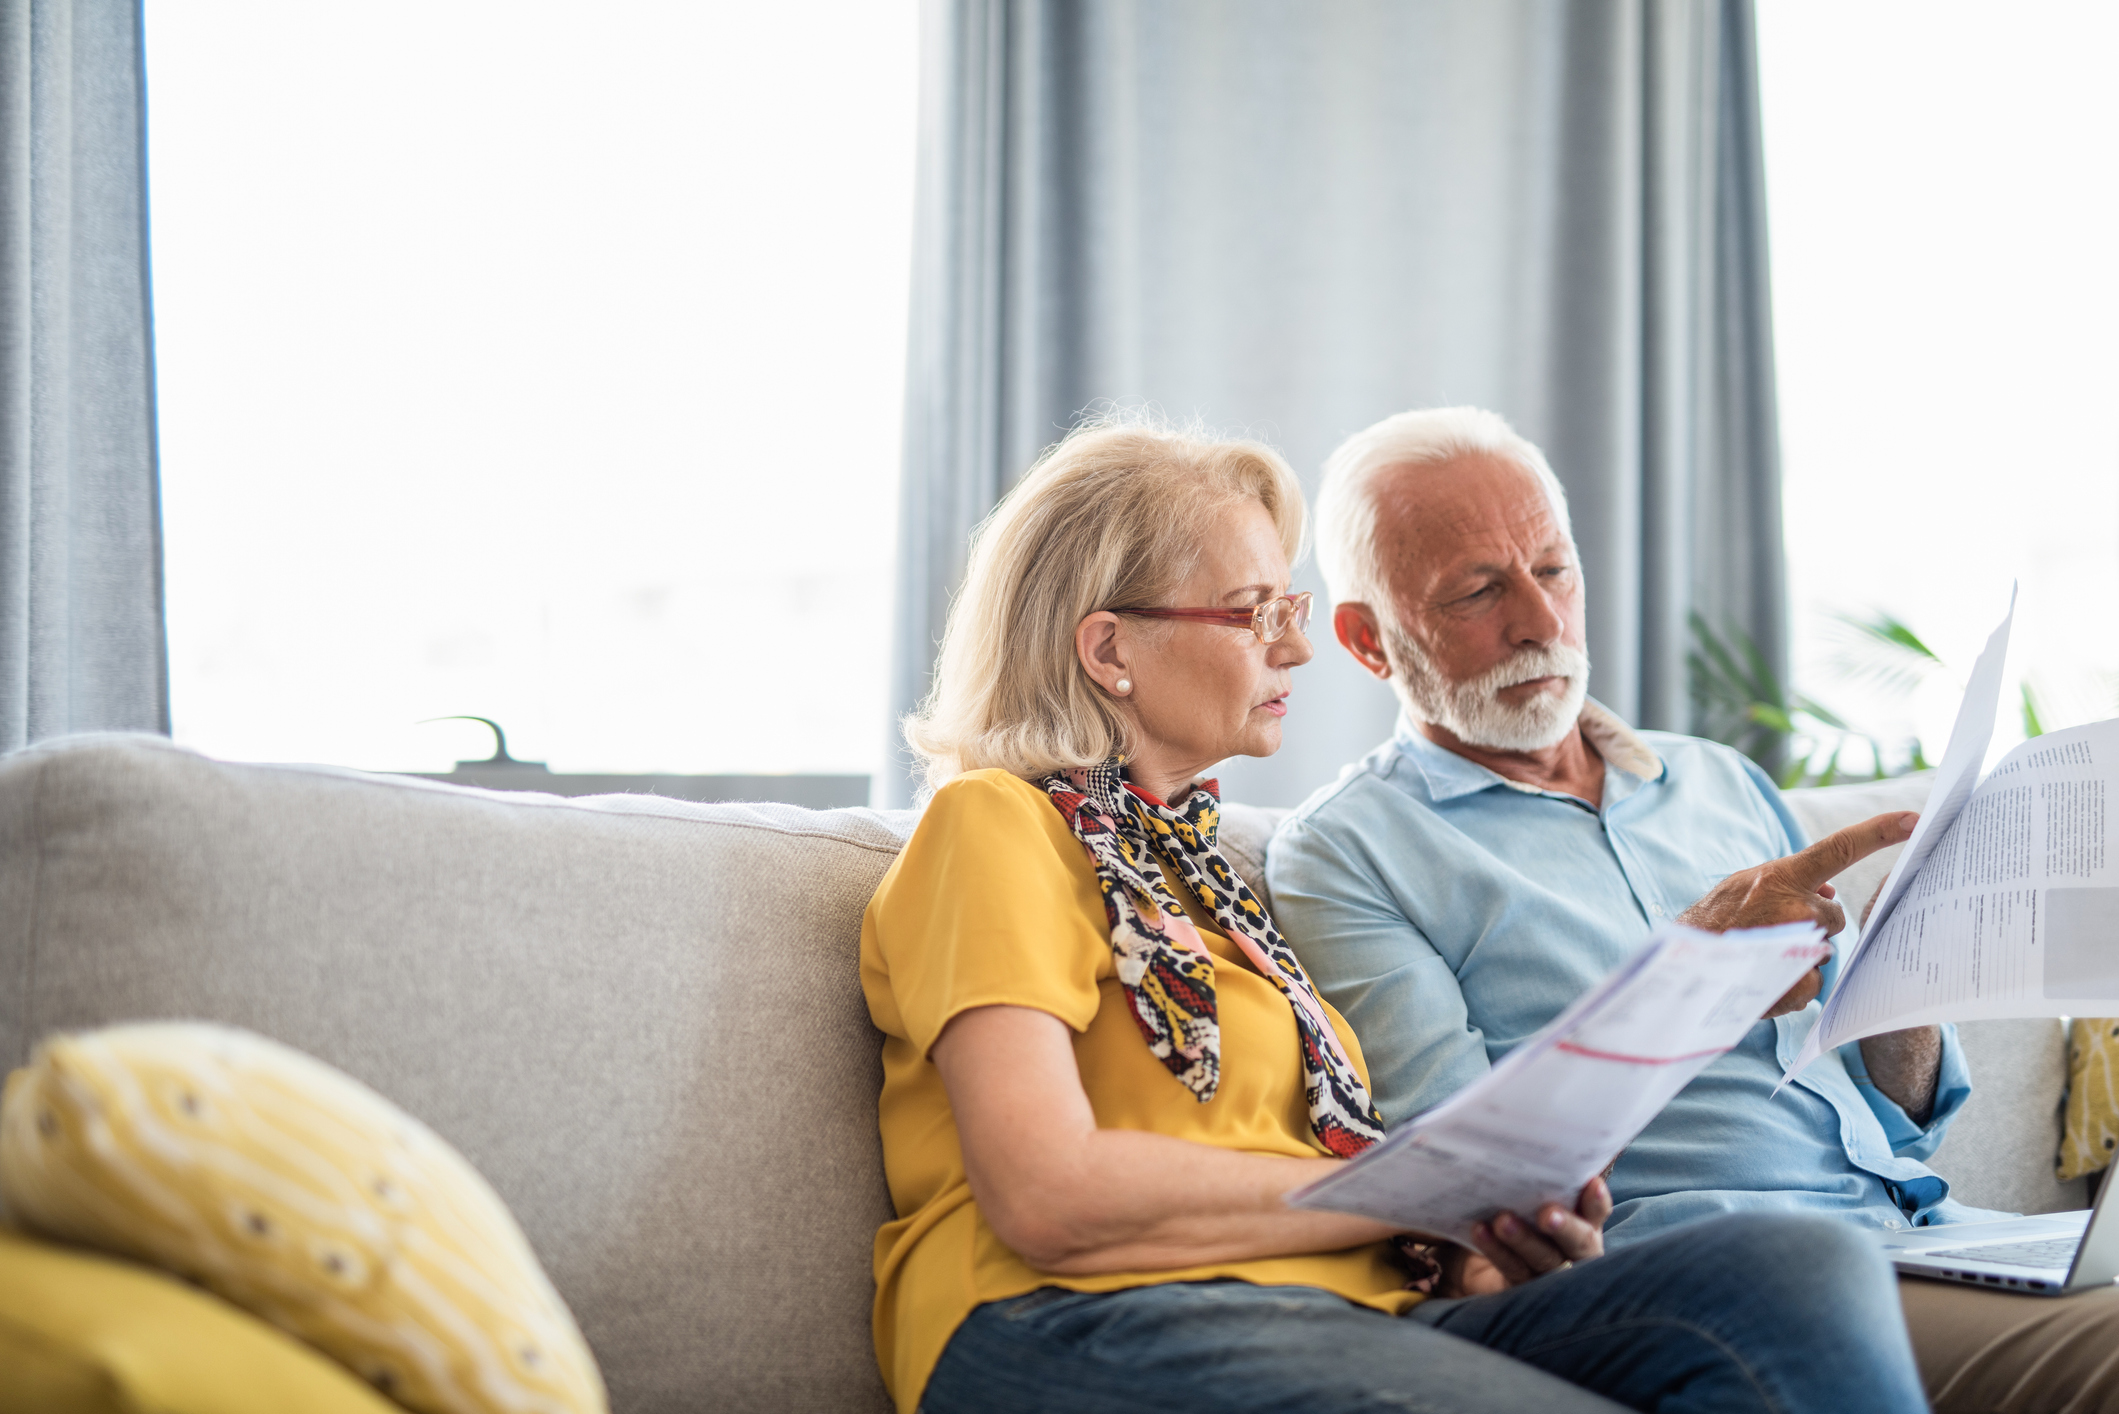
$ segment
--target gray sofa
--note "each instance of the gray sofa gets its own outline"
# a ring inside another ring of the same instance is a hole
[[[320,1056],[389,1095],[454,1142],[512,1205],[602,1363],[618,1412],[885,1409],[869,1336],[871,1238],[889,1214],[875,1123],[879,1052],[855,976],[859,916],[914,820],[906,813],[687,803],[642,795],[576,799],[480,791],[330,768],[222,764],[149,736],[59,739],[0,759],[0,1067],[18,1066],[45,1032],[145,1017],[204,1017],[254,1029]],[[2037,1211],[2083,1206],[2082,1189],[2052,1180],[2064,1069],[2059,1024],[2040,1020],[1966,1027],[1979,1093],[1937,1161],[1969,1202]],[[1793,803],[1814,830],[1920,801],[1924,782],[1795,793]],[[1235,863],[1255,880],[1277,812],[1230,805],[1224,833]],[[1882,869],[1841,881],[1857,908]]]

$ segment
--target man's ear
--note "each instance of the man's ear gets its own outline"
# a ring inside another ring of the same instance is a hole
[[[1358,602],[1344,602],[1334,607],[1333,626],[1339,642],[1369,671],[1379,679],[1388,680],[1393,673],[1384,649],[1376,616],[1369,605]]]

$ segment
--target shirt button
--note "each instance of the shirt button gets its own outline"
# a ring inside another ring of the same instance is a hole
[[[1652,915],[1659,918],[1665,916],[1665,911],[1663,906],[1659,904],[1651,905],[1650,911]]]
[[[1905,1227],[1904,1223],[1896,1219],[1887,1220],[1886,1227],[1892,1230],[1901,1230]]]

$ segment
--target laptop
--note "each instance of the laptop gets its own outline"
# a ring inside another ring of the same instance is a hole
[[[1981,1223],[1955,1224],[1875,1234],[1900,1273],[2032,1295],[2058,1296],[2107,1287],[2119,1276],[2119,1217],[2111,1213],[2110,1195],[2119,1182],[2101,1183],[2095,1207],[2086,1210]]]

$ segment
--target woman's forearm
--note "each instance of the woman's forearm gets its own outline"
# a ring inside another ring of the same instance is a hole
[[[1283,1195],[1328,1173],[1339,1161],[1241,1153],[1145,1132],[1097,1129],[1081,1137],[1072,1162],[1020,1195],[1041,1214],[1017,1225],[1034,1251],[1018,1251],[1042,1270],[1078,1275],[1107,1271],[1164,1269],[1346,1248],[1390,1236],[1390,1227],[1366,1218],[1288,1208]]]
[[[1149,1132],[1099,1128],[1079,1081],[1070,1035],[1062,1022],[1035,1010],[997,1005],[964,1013],[952,1022],[932,1051],[951,1097],[973,1197],[996,1234],[1034,1267],[1065,1274],[1170,1268],[1345,1248],[1386,1237],[1391,1229],[1370,1219],[1290,1209],[1284,1194],[1330,1172],[1338,1160],[1244,1153]]]

